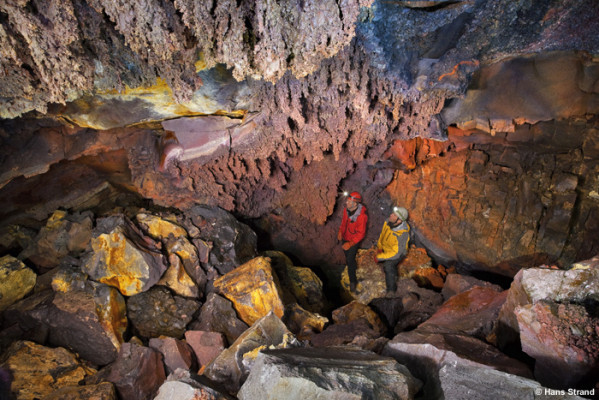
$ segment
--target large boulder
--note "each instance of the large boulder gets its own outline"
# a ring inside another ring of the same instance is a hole
[[[576,395],[563,392],[546,387],[542,387],[540,383],[533,380],[493,369],[459,363],[448,362],[439,369],[440,394],[439,398],[467,400],[498,399],[557,399],[582,400],[583,398]]]
[[[86,273],[94,280],[116,287],[124,296],[132,296],[147,290],[156,284],[166,269],[164,258],[157,245],[150,238],[146,237],[124,216],[115,216],[96,220],[97,226],[93,233],[91,244],[92,252],[88,255],[84,267]]]
[[[489,282],[483,281],[471,276],[454,273],[452,274],[448,274],[445,279],[445,283],[441,292],[445,300],[447,300],[453,296],[468,290],[475,286],[490,287],[499,292],[503,290],[500,286],[492,284]]]
[[[274,313],[270,312],[255,323],[234,342],[229,348],[224,351],[206,367],[204,375],[213,380],[222,384],[231,392],[236,392],[247,376],[254,361],[259,351],[272,346],[280,348],[293,345],[297,345],[295,339],[283,323]]]
[[[191,321],[201,304],[198,300],[188,299],[176,295],[172,295],[169,290],[163,287],[157,286],[147,291],[130,297],[127,301],[127,308],[129,319],[134,329],[142,336],[148,338],[158,337],[162,335],[177,338],[182,338],[187,326]]]
[[[566,389],[581,385],[595,384],[599,375],[599,318],[597,314],[593,315],[582,305],[563,303],[542,300],[532,304],[519,307],[515,311],[519,326],[522,350],[536,360],[534,371],[535,378],[544,385]]]
[[[170,265],[169,269],[161,281],[168,280],[168,285],[179,294],[189,297],[201,297],[207,280],[207,276],[201,265],[198,250],[188,239],[188,232],[183,226],[179,225],[177,216],[170,214],[165,215],[162,217],[145,212],[141,212],[136,215],[137,221],[145,232],[154,239],[160,241],[164,246],[167,251]]]
[[[214,283],[214,287],[224,296],[232,302],[240,317],[246,324],[251,325],[256,321],[266,315],[271,311],[280,318],[283,318],[284,310],[280,286],[276,275],[274,274],[270,264],[270,259],[265,257],[258,257],[249,261],[219,278]]]
[[[400,333],[387,343],[381,354],[390,356],[408,367],[413,375],[424,382],[424,394],[426,398],[441,398],[439,372],[446,363],[454,363],[473,366],[477,368],[490,368],[532,379],[532,374],[526,365],[502,353],[494,347],[478,339],[466,335],[450,333],[431,333],[423,332],[418,330]]]
[[[474,336],[479,338],[485,340],[492,331],[496,323],[499,312],[505,301],[508,291],[498,292],[493,288],[476,286],[471,289],[454,296],[447,301],[427,320],[417,327],[419,330],[462,333],[470,336]]]
[[[236,220],[235,217],[226,211],[216,207],[212,208],[201,206],[194,206],[187,211],[186,214],[192,224],[200,230],[198,237],[203,240],[212,244],[212,248],[210,252],[208,264],[216,268],[221,274],[225,274],[240,265],[248,261],[256,256],[257,237],[254,231],[246,225]]]
[[[190,330],[206,331],[215,332],[219,332],[225,335],[229,344],[233,343],[239,336],[250,327],[238,318],[231,302],[215,293],[210,293],[201,309],[200,314],[197,319],[188,326]]]
[[[25,296],[34,288],[37,276],[34,271],[27,267],[19,260],[9,255],[0,258],[0,312],[4,311],[5,309]]]
[[[324,313],[325,308],[327,303],[323,291],[323,284],[319,277],[309,268],[294,266],[291,260],[284,253],[277,251],[266,251],[260,254],[271,259],[271,265],[277,276],[281,285],[283,292],[283,300],[285,304],[297,303],[305,310],[316,313]],[[291,298],[286,298],[286,294]]]
[[[121,348],[116,360],[88,379],[88,383],[95,384],[106,381],[114,384],[121,399],[136,400],[146,400],[153,399],[166,377],[161,353],[151,348],[131,343],[125,343]]]
[[[48,219],[45,226],[43,226],[32,244],[20,254],[20,258],[29,260],[39,267],[48,269],[59,265],[60,261],[69,254],[76,256],[84,250],[85,250],[91,238],[92,232],[92,219],[93,215],[89,212],[73,214],[69,215],[66,211],[60,210],[56,210]]]
[[[268,400],[280,399],[295,400],[328,398],[333,399],[413,399],[420,386],[420,382],[412,376],[406,367],[389,358],[379,356],[371,352],[347,348],[294,348],[296,349],[264,350],[258,357],[246,381],[238,393],[239,400],[262,399]]]
[[[128,325],[124,298],[115,288],[99,283],[86,280],[84,274],[73,268],[61,268],[52,276],[51,289],[39,292],[25,299],[5,311],[5,326],[16,325],[30,338],[39,342],[64,347],[76,352],[83,358],[97,365],[106,365],[114,360],[123,341]]]
[[[599,296],[599,256],[588,260],[573,264],[570,270],[559,270],[544,268],[532,268],[520,270],[515,276],[510,288],[506,302],[500,311],[497,332],[498,344],[502,349],[519,340],[519,326],[515,311],[518,307],[522,307],[543,300],[548,300],[560,303],[571,303],[580,304],[593,303]]]
[[[54,391],[63,387],[78,385],[85,377],[96,372],[92,369],[87,367],[78,360],[76,355],[63,348],[49,348],[27,341],[17,341],[10,346],[0,359],[0,367],[10,371],[13,379],[11,389],[17,400],[35,400],[50,394]]]

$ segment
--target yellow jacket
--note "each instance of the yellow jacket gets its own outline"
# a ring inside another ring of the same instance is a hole
[[[377,243],[377,248],[383,251],[376,256],[379,261],[393,260],[402,258],[407,254],[409,242],[409,235],[410,227],[405,221],[395,228],[391,228],[386,220]]]

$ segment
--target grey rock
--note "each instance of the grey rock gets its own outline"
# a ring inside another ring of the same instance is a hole
[[[190,329],[202,331],[207,331],[223,333],[226,337],[229,344],[233,343],[239,336],[250,327],[238,318],[236,313],[230,301],[214,293],[210,293],[201,309],[199,317],[190,325]]]
[[[559,394],[560,391],[542,386],[539,382],[492,369],[470,365],[466,365],[456,362],[447,362],[439,369],[439,377],[442,394],[442,398],[449,399],[472,400],[503,399],[534,400],[573,399],[583,399],[577,395]]]
[[[293,349],[264,350],[258,356],[248,378],[238,393],[240,400],[260,399],[271,400],[278,399],[297,400],[322,398],[333,399],[412,399],[420,386],[420,382],[412,376],[406,367],[387,357],[382,357],[370,352],[348,348],[297,348]]]
[[[127,310],[130,322],[140,335],[147,338],[158,337],[162,335],[180,339],[183,336],[187,326],[190,322],[201,305],[199,301],[185,298],[171,294],[167,288],[157,286],[145,292],[130,297],[127,301]]]
[[[435,399],[441,397],[441,391],[439,377],[439,371],[446,362],[456,362],[460,364],[469,365],[479,368],[490,368],[532,379],[532,374],[526,365],[505,355],[494,347],[478,339],[464,335],[445,333],[446,334],[420,332],[416,331],[399,333],[392,341],[387,343],[381,354],[395,358],[398,362],[408,367],[413,375],[424,382],[423,392],[426,398]]]

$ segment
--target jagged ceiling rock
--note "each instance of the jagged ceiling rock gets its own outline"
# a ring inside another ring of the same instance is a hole
[[[249,77],[276,82],[288,69],[299,78],[313,72],[323,59],[333,56],[353,38],[356,20],[361,7],[370,5],[373,0],[355,0],[339,3],[335,0],[275,3],[266,1],[244,2],[225,0],[209,3],[181,0],[173,2],[154,0],[143,3],[105,0],[19,1],[5,1],[1,6],[0,42],[2,49],[2,97],[6,98],[0,113],[4,117],[14,117],[33,109],[46,113],[48,103],[64,103],[74,100],[84,94],[153,84],[159,76],[166,82],[178,102],[189,101],[203,83],[195,68],[211,68],[220,62],[233,69],[233,75],[238,81]]]

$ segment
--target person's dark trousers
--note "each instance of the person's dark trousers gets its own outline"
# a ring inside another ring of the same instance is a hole
[[[383,266],[385,273],[386,281],[386,285],[387,291],[395,292],[397,288],[397,276],[398,278],[397,266],[401,260],[389,260],[383,261]]]
[[[357,244],[347,249],[349,250],[344,250],[345,255],[346,259],[346,263],[348,268],[348,273],[350,284],[352,283],[357,286],[357,279],[356,272],[357,268],[356,257],[358,248],[358,244]]]

